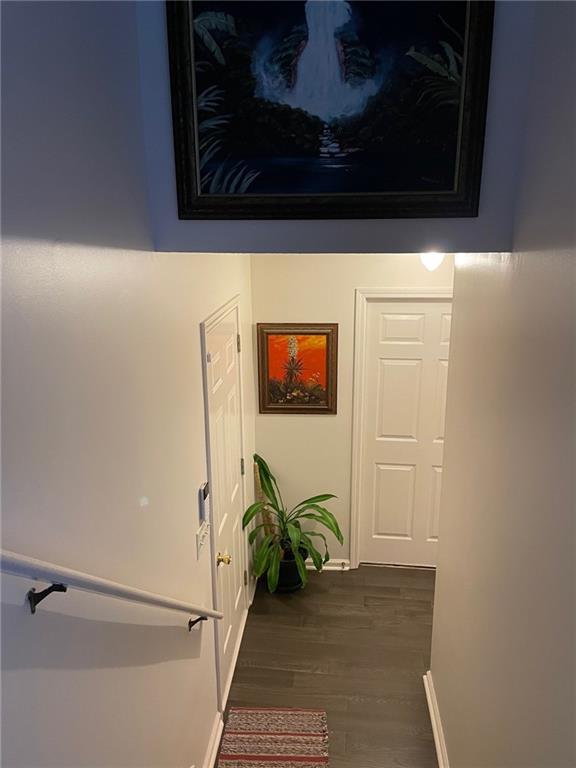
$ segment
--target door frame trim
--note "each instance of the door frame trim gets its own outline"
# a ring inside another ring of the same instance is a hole
[[[445,287],[424,287],[420,288],[360,287],[355,289],[354,359],[353,372],[352,418],[352,461],[351,484],[350,525],[350,568],[358,568],[359,561],[361,482],[363,417],[362,399],[365,383],[365,355],[368,304],[372,302],[387,301],[453,301],[453,287]]]
[[[206,452],[207,478],[211,488],[213,487],[212,476],[212,461],[210,445],[210,430],[207,349],[206,339],[209,332],[231,311],[236,310],[239,334],[241,334],[242,320],[240,302],[240,294],[236,294],[231,299],[221,306],[200,323],[200,333],[202,365],[204,425]],[[232,678],[228,681],[222,679],[219,648],[219,626],[214,622],[214,639],[216,686],[218,710],[222,714],[224,712]],[[241,456],[245,456],[245,433],[243,376],[242,353],[238,352],[240,435]],[[214,606],[218,606],[217,576],[215,558],[215,529],[210,520],[210,567],[213,602]],[[247,613],[250,602],[249,587],[244,586],[244,608],[238,640],[234,653],[232,673],[235,667],[245,625]],[[247,491],[246,486],[246,475],[241,475],[242,509],[246,508]],[[247,569],[249,560],[247,538],[244,536],[244,563]]]

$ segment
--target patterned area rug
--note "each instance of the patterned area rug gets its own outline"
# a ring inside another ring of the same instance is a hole
[[[219,768],[304,768],[325,768],[328,764],[328,736],[326,712],[321,710],[268,708],[231,708],[222,739],[218,764]]]

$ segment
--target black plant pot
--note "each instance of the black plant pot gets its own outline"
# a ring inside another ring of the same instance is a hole
[[[298,571],[293,552],[290,550],[285,550],[284,557],[280,562],[278,586],[276,591],[280,593],[289,593],[297,591],[303,586],[301,578]],[[304,548],[300,546],[299,551],[303,559],[306,560],[308,556],[308,551]]]

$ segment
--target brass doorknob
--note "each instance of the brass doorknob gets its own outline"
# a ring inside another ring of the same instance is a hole
[[[216,560],[218,566],[221,564],[230,565],[232,561],[232,559],[231,555],[218,553]]]

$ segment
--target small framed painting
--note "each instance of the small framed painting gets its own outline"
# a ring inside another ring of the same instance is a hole
[[[325,219],[477,216],[478,210],[489,77],[494,2],[486,0],[168,0],[167,9],[178,208],[180,219]]]
[[[269,324],[259,323],[257,327],[258,340],[259,394],[260,413],[337,414],[337,367],[338,325],[317,323],[300,324],[283,323]]]

